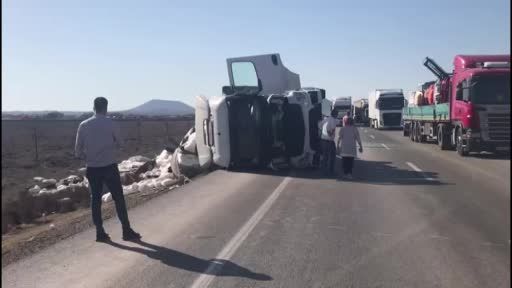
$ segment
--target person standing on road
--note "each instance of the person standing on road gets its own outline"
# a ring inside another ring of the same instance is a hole
[[[347,125],[347,122],[350,117],[350,111],[347,111],[346,114],[342,119],[342,121],[343,127]]]
[[[336,118],[337,112],[333,109],[330,116],[325,119],[322,123],[321,137],[322,145],[322,166],[323,170],[326,175],[333,175],[334,173],[335,164],[336,150],[334,140],[336,125],[339,122]]]
[[[362,145],[357,127],[354,126],[354,121],[352,118],[348,118],[345,126],[341,128],[339,134],[336,147],[339,152],[342,159],[343,172],[343,176],[349,179],[352,179],[352,171],[355,158],[357,154],[356,147],[356,141],[359,146],[359,152],[362,153],[363,151]]]
[[[111,119],[106,117],[108,102],[106,98],[102,97],[97,97],[94,101],[94,109],[95,115],[85,121],[81,122],[78,128],[75,147],[75,156],[86,161],[86,176],[89,182],[91,197],[91,206],[93,222],[96,227],[96,241],[101,242],[105,242],[110,240],[109,235],[104,231],[101,210],[101,199],[103,192],[103,185],[105,184],[109,190],[115,203],[116,211],[119,219],[122,225],[124,240],[136,240],[141,238],[141,235],[135,232],[131,227],[129,221],[118,167],[115,155],[116,150],[120,148],[120,138],[118,129],[115,124]]]

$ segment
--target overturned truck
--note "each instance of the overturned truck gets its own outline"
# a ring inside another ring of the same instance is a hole
[[[282,64],[279,54],[269,54],[227,59],[228,70],[230,85],[222,88],[223,95],[209,99],[203,96],[196,97],[196,108],[195,121],[196,141],[199,164],[202,169],[213,166],[224,168],[277,167],[289,166],[301,168],[317,165],[319,161],[320,143],[318,124],[330,109],[322,106],[331,105],[325,99],[325,90],[317,88],[301,88],[299,75],[290,71]]]

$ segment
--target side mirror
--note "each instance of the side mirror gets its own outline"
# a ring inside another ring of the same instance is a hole
[[[232,86],[224,86],[223,85],[222,90],[223,95],[230,95],[234,94],[234,90]]]

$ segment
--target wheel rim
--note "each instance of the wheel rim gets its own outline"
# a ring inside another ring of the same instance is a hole
[[[462,136],[460,130],[458,130],[456,140],[456,144],[457,150],[461,155],[464,151],[463,152],[462,142]]]

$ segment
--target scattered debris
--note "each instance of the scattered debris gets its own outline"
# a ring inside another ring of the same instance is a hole
[[[41,187],[46,188],[52,188],[56,186],[57,180],[55,179],[43,179],[41,182]]]

